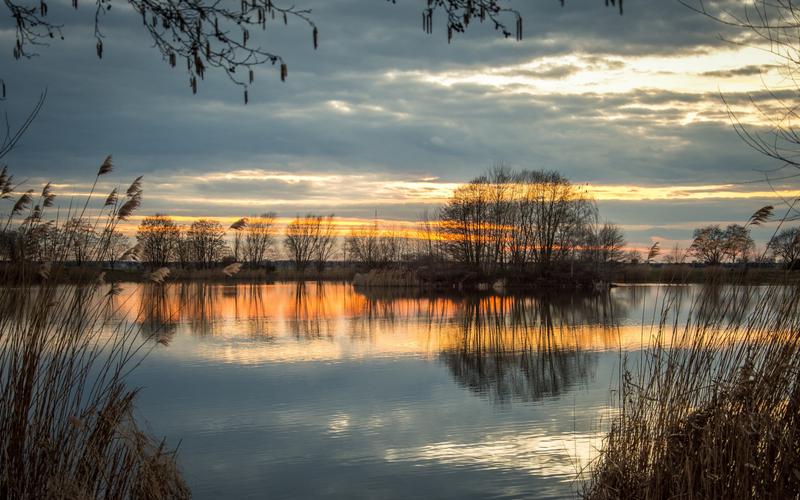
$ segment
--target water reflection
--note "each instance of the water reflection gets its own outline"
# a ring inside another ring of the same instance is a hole
[[[632,357],[649,338],[645,325],[658,316],[663,302],[690,305],[695,297],[704,297],[693,314],[741,314],[737,310],[719,311],[719,291],[692,287],[621,287],[599,295],[434,295],[412,290],[359,290],[345,284],[212,285],[195,283],[160,286],[129,285],[113,302],[121,319],[138,322],[148,332],[167,332],[169,345],[156,347],[131,383],[145,387],[138,404],[156,430],[181,443],[182,462],[196,498],[246,497],[311,498],[530,498],[572,496],[577,464],[585,464],[593,457],[603,435],[603,423],[614,408],[609,389],[618,375],[621,350]],[[680,320],[689,312],[674,312]]]
[[[347,284],[322,283],[258,285],[212,285],[201,283],[131,286],[118,300],[122,315],[141,324],[143,334],[167,345],[181,332],[189,338],[206,338],[199,349],[192,345],[190,355],[246,364],[322,359],[335,360],[381,356],[424,356],[441,362],[460,386],[498,403],[514,400],[531,401],[561,394],[565,389],[587,383],[596,374],[596,350],[618,347],[621,331],[618,318],[625,318],[642,303],[646,294],[634,288],[598,295],[540,296],[464,295],[439,296],[412,291],[382,290],[355,290]]]
[[[176,332],[179,319],[180,302],[169,299],[168,288],[159,286],[142,286],[140,292],[140,313],[138,317],[142,335],[166,345]]]
[[[563,310],[548,299],[523,299],[502,297],[470,302],[466,306],[459,320],[460,326],[453,341],[454,347],[443,350],[439,357],[448,367],[459,384],[478,394],[487,396],[497,402],[505,402],[512,398],[529,401],[560,394],[563,388],[579,384],[594,374],[596,356],[593,351],[584,351],[576,340],[572,324],[563,322]]]
[[[112,299],[105,298],[107,289],[98,289],[96,307],[106,307],[117,320],[137,323],[153,348],[148,358],[131,374],[130,385],[143,387],[136,405],[157,434],[181,445],[181,462],[196,498],[262,498],[265,491],[278,498],[530,498],[572,496],[576,467],[594,457],[614,405],[609,389],[618,377],[621,356],[633,358],[650,339],[649,323],[659,320],[663,304],[672,305],[666,316],[680,323],[690,316],[733,319],[751,309],[764,290],[755,288],[635,286],[617,288],[601,295],[432,295],[416,290],[359,290],[345,284],[212,285],[197,283],[161,285],[127,285]],[[73,289],[69,321],[86,321],[87,289]]]
[[[320,283],[303,283],[295,284],[294,302],[290,313],[291,321],[291,330],[295,337],[309,339],[332,338],[335,332],[334,314],[328,300],[325,287]]]

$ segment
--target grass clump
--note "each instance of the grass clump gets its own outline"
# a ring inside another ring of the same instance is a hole
[[[671,498],[796,498],[800,491],[800,287],[741,287],[710,284],[685,308],[677,291],[663,296],[659,317],[653,323],[650,343],[637,361],[627,360],[621,376],[619,411],[606,438],[584,494],[591,499],[630,498],[652,499]]]
[[[67,218],[47,220],[47,208],[53,205],[54,195],[47,184],[39,201],[29,191],[15,200],[3,232],[23,240],[29,232],[56,228],[46,260],[28,261],[14,270],[0,273],[4,286],[0,287],[0,498],[27,499],[52,498],[187,498],[190,494],[177,466],[175,452],[142,430],[133,415],[137,390],[127,387],[126,376],[155,343],[141,337],[137,325],[112,320],[117,312],[113,298],[120,292],[117,286],[105,284],[101,276],[86,276],[86,281],[74,286],[58,285],[80,237],[78,225],[63,224],[63,220],[91,220],[101,235],[109,234],[138,207],[141,195],[140,178],[130,186],[125,197],[109,196],[96,216],[88,198],[82,209],[69,213]],[[80,249],[87,259],[100,260],[108,252],[109,239],[102,237]],[[3,170],[4,198],[10,198],[16,187]],[[110,156],[102,165],[95,181],[112,170]]]

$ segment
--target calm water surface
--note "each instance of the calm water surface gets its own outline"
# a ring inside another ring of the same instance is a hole
[[[196,498],[534,498],[575,496],[578,472],[593,456],[616,405],[610,390],[617,384],[621,356],[638,352],[659,296],[666,294],[691,295],[697,290],[648,286],[615,288],[608,294],[534,297],[482,296],[435,297],[369,292],[344,284],[278,284],[262,285],[127,285],[118,299],[122,318],[139,323],[162,342],[133,374],[129,383],[141,387],[137,410],[154,434],[179,445],[181,466]]]

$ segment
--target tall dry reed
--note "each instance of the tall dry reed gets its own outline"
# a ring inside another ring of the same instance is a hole
[[[141,179],[137,179],[121,197],[114,189],[100,208],[94,207],[92,198],[99,179],[114,169],[110,157],[100,166],[91,194],[83,204],[51,217],[47,209],[54,205],[54,196],[48,184],[37,199],[30,190],[21,194],[5,171],[0,179],[3,196],[13,204],[4,231],[22,237],[47,225],[56,229],[49,261],[20,262],[12,277],[0,275],[0,301],[0,498],[28,499],[53,498],[185,498],[190,495],[177,467],[174,452],[142,431],[134,419],[133,408],[137,390],[127,387],[126,377],[153,344],[139,335],[135,323],[113,322],[117,286],[102,284],[102,275],[75,287],[56,285],[70,256],[70,246],[80,236],[67,221],[87,218],[100,236],[86,254],[93,260],[102,260],[107,253],[108,235],[137,209],[141,198]]]
[[[639,356],[626,359],[620,380],[619,411],[605,440],[584,494],[591,499],[734,498],[796,498],[800,492],[800,294],[798,286],[752,287],[721,285],[711,282],[693,300],[685,301],[675,288],[660,299],[659,314],[642,334],[652,339]]]

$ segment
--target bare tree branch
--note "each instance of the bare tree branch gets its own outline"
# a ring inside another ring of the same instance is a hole
[[[240,0],[239,9],[233,8],[225,0],[115,0],[127,2],[141,17],[143,25],[162,57],[170,66],[185,65],[188,76],[188,83],[194,94],[209,68],[223,71],[233,83],[243,88],[245,104],[249,100],[247,88],[254,80],[254,67],[267,63],[278,66],[282,82],[288,75],[288,68],[282,56],[251,41],[251,32],[258,29],[265,30],[268,25],[288,25],[290,20],[296,20],[310,30],[312,46],[317,49],[320,31],[311,17],[311,9],[279,5],[273,0]],[[511,7],[511,0],[427,0],[427,7],[422,11],[423,29],[432,34],[434,13],[439,10],[445,14],[448,42],[457,33],[464,33],[472,21],[489,22],[506,37],[514,35],[517,40],[522,40],[522,18],[519,12]],[[47,0],[2,0],[15,22],[15,42],[13,53],[15,58],[30,58],[36,55],[36,47],[47,46],[53,38],[63,39],[62,25],[49,21]],[[97,57],[103,57],[105,35],[102,30],[102,19],[112,8],[112,0],[95,0],[94,29]],[[617,6],[622,14],[622,0],[605,0],[606,6]],[[72,7],[78,9],[78,0],[72,0]],[[387,0],[394,4],[398,0]]]
[[[37,102],[24,121],[18,128],[14,129],[11,125],[9,121],[7,112],[4,113],[5,129],[5,134],[0,145],[0,160],[9,153],[17,144],[21,138],[31,125],[42,108],[47,95],[46,89],[41,93]]]

